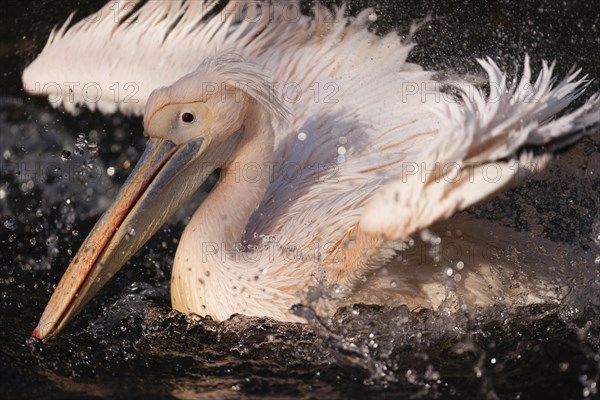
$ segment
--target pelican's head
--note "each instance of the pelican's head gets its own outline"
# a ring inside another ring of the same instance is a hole
[[[150,137],[167,139],[179,144],[202,137],[220,141],[225,140],[240,129],[247,117],[254,118],[256,115],[248,115],[248,112],[256,112],[256,105],[278,120],[285,116],[286,111],[279,101],[273,89],[256,65],[247,63],[234,54],[228,53],[220,57],[208,59],[199,66],[197,70],[183,77],[170,86],[161,88],[152,92],[147,102],[144,117],[144,129]]]
[[[144,129],[149,138],[145,152],[121,189],[113,203],[97,223],[80,248],[53,294],[33,334],[40,339],[57,334],[64,326],[201,185],[213,171],[226,163],[238,146],[245,133],[244,124],[257,112],[265,112],[276,118],[284,115],[284,110],[274,95],[273,91],[256,66],[246,63],[238,57],[229,55],[205,61],[198,69],[169,86],[155,90],[148,99],[144,116]]]

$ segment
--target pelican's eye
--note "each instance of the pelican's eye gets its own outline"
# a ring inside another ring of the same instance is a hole
[[[194,121],[194,115],[191,113],[188,112],[181,114],[181,121],[185,123],[190,123]]]

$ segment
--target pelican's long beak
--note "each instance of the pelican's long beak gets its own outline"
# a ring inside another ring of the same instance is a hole
[[[243,127],[226,141],[217,143],[209,138],[198,138],[179,145],[165,139],[149,139],[146,149],[137,165],[119,192],[113,203],[96,224],[80,248],[55,290],[32,336],[41,339],[58,334],[69,320],[76,315],[99,290],[200,186],[212,172],[229,158],[237,146],[242,135]]]

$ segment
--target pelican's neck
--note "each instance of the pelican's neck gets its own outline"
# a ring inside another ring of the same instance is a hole
[[[271,175],[265,171],[265,165],[269,165],[273,156],[274,136],[268,114],[257,106],[253,105],[249,108],[244,125],[244,135],[236,151],[222,170],[220,181],[196,211],[183,233],[178,247],[172,273],[171,296],[173,308],[186,313],[207,314],[219,320],[228,318],[232,313],[238,312],[255,315],[261,311],[254,311],[246,304],[247,296],[254,299],[254,293],[260,293],[263,298],[268,298],[259,286],[251,288],[242,295],[236,292],[240,290],[240,280],[247,284],[257,275],[257,269],[245,263],[237,264],[227,256],[236,253],[235,248],[242,238],[249,219],[260,203],[267,189]],[[277,304],[269,299],[268,305],[274,304],[281,309],[289,308],[288,302]]]
[[[261,202],[270,181],[270,175],[267,169],[273,157],[274,136],[268,114],[259,106],[253,105],[249,108],[244,125],[244,131],[242,139],[238,147],[226,165],[222,168],[220,181],[194,214],[185,231],[195,230],[194,239],[196,241],[216,243],[220,248],[230,250],[241,241],[246,226],[252,214]]]

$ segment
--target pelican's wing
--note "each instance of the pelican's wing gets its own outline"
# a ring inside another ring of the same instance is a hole
[[[366,232],[394,239],[403,238],[485,198],[520,181],[543,168],[552,156],[547,151],[553,151],[573,143],[584,134],[593,132],[600,123],[600,95],[596,94],[590,97],[585,104],[558,118],[556,114],[562,111],[586,89],[585,77],[577,80],[578,70],[553,86],[552,66],[545,65],[536,80],[531,82],[529,59],[525,60],[524,74],[518,85],[508,88],[505,75],[491,59],[479,61],[488,74],[490,91],[488,96],[476,89],[465,92],[461,102],[439,102],[432,105],[440,120],[440,131],[436,139],[418,151],[413,161],[405,164],[401,170],[374,195],[361,218],[361,228]]]
[[[271,4],[245,0],[230,1],[224,7],[219,0],[171,0],[167,1],[111,0],[101,10],[69,27],[73,14],[61,28],[53,31],[43,51],[24,71],[22,77],[24,87],[29,93],[47,96],[54,106],[63,105],[69,112],[76,112],[78,107],[84,104],[105,113],[120,111],[127,114],[141,115],[150,94],[153,90],[173,83],[183,76],[195,70],[205,59],[226,51],[234,51],[249,61],[254,61],[268,49],[273,49],[285,42],[303,41],[314,32],[307,28],[308,17],[288,18],[286,7],[292,6],[292,15],[301,8],[296,1],[282,1]]]

